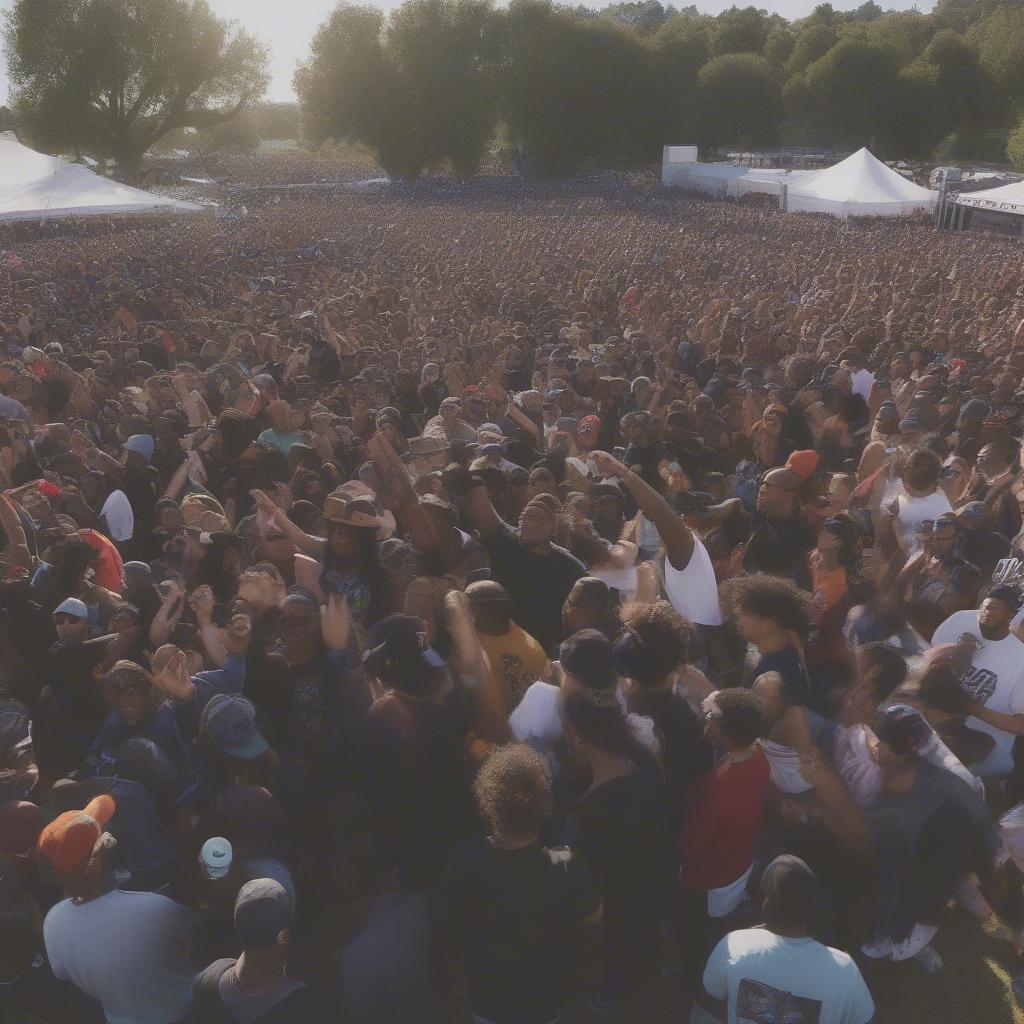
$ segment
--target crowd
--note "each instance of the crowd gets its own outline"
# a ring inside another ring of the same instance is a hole
[[[231,224],[203,218],[0,229],[0,965],[4,999],[38,1022],[169,1024],[179,1021],[542,1024],[571,1019],[654,1019],[651,1001],[669,1002],[671,1020],[867,1024],[876,1014],[872,980],[903,970],[910,985],[943,973],[933,939],[956,913],[1013,957],[1023,941],[1024,810],[1024,542],[1020,440],[1024,422],[1024,265],[1012,241],[936,234],[921,220],[851,223],[669,196],[622,178],[607,188],[480,189],[285,200]]]

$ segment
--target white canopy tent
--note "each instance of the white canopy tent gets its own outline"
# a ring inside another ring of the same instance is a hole
[[[968,193],[961,193],[955,198],[955,203],[961,206],[989,210],[995,212],[1024,215],[1024,181],[1007,184],[994,188]]]
[[[98,175],[87,167],[35,151],[21,144],[12,133],[0,133],[0,220],[46,219],[59,217],[163,212],[174,213],[197,213],[205,211],[203,206],[150,193],[118,183]]]
[[[789,211],[822,212],[842,217],[857,216],[893,216],[931,209],[937,197],[937,193],[908,180],[873,156],[865,147],[829,168],[803,177],[788,188],[786,207]]]

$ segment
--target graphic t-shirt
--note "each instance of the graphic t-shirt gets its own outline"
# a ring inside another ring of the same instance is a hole
[[[517,706],[528,688],[542,676],[548,663],[547,657],[539,642],[513,622],[509,631],[501,636],[477,632],[477,637],[488,659],[495,682],[504,698],[506,708],[509,712]]]
[[[1024,644],[1012,634],[999,641],[987,640],[981,636],[978,610],[967,610],[953,614],[936,629],[932,639],[933,645],[957,642],[961,634],[969,634],[978,640],[981,646],[973,654],[970,667],[962,683],[971,700],[992,710],[1007,714],[1024,714]],[[1015,737],[1010,733],[972,717],[967,717],[967,727],[987,733],[995,739],[995,747],[983,761],[969,766],[977,776],[1007,774],[1013,767],[1012,749]]]
[[[809,938],[795,939],[782,937],[763,929],[745,929],[731,933],[721,940],[709,958],[703,977],[704,987],[713,998],[728,1001],[727,1024],[868,1024],[874,1013],[874,1003],[857,966],[848,955]]]

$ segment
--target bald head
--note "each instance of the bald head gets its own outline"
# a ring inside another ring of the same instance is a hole
[[[763,479],[757,498],[757,508],[772,518],[784,518],[794,515],[797,509],[799,493],[802,485],[801,477],[793,470],[778,467],[768,472]]]

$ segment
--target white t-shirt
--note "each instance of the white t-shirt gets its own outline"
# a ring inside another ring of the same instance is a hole
[[[944,513],[952,511],[952,507],[945,493],[940,489],[925,497],[910,497],[901,486],[896,495],[899,505],[899,513],[895,524],[898,543],[909,560],[921,550],[917,537],[917,529],[923,520],[935,520]]]
[[[759,1024],[763,1021],[799,1020],[808,1024],[867,1024],[874,1015],[874,1003],[857,966],[848,955],[809,938],[797,939],[785,938],[763,929],[746,929],[732,932],[720,941],[709,958],[703,977],[704,986],[712,997],[728,1002],[728,1024]]]
[[[562,735],[562,721],[559,703],[560,687],[538,680],[526,690],[520,702],[508,718],[509,727],[516,742],[527,744],[540,753],[547,754]],[[626,713],[627,726],[636,740],[656,755],[660,754],[660,744],[652,719],[633,713]],[[620,689],[617,694],[620,705],[626,712],[625,696]]]
[[[933,645],[956,642],[961,633],[969,633],[980,640],[981,647],[973,653],[971,668],[963,684],[971,699],[989,709],[1006,714],[1024,714],[1024,644],[1012,634],[999,641],[986,640],[981,636],[978,610],[966,610],[953,614],[936,629],[932,641]],[[1009,773],[1013,768],[1012,749],[1015,735],[969,716],[965,721],[968,727],[985,732],[994,737],[996,744],[989,756],[982,761],[969,766],[974,774],[981,777]]]
[[[134,531],[134,515],[132,507],[125,493],[120,490],[113,490],[107,498],[101,510],[101,517],[105,520],[112,540],[116,542],[123,542],[131,539]]]
[[[868,370],[863,368],[856,371],[851,374],[852,386],[853,393],[860,395],[866,401],[870,400],[871,393],[875,380],[874,374]]]
[[[44,921],[44,942],[54,976],[70,982],[99,1001],[109,1024],[166,1024],[186,1018],[192,1006],[192,979],[194,974],[185,957],[186,936],[201,918],[196,912],[156,893],[114,891],[79,906],[67,898],[51,908]]]
[[[710,558],[700,538],[694,535],[694,549],[689,562],[684,570],[677,570],[666,557],[664,565],[665,585],[668,600],[676,611],[691,623],[709,626],[720,626],[724,621],[719,602],[717,581]]]

